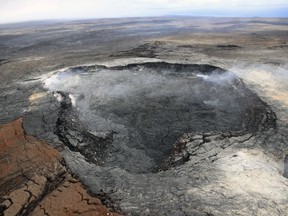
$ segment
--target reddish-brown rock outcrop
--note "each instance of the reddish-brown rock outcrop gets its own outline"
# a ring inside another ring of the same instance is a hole
[[[119,215],[115,213],[111,213],[107,207],[103,206],[100,200],[88,194],[81,183],[69,174],[61,163],[61,157],[58,151],[50,146],[46,143],[42,142],[31,136],[24,134],[22,126],[23,120],[20,118],[10,123],[0,126],[0,215],[10,216],[19,215],[72,215]]]

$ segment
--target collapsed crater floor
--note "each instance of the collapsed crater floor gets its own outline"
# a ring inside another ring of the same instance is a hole
[[[252,132],[272,126],[274,119],[273,113],[269,108],[257,95],[247,88],[237,76],[231,72],[209,65],[186,65],[162,63],[145,63],[119,67],[109,68],[98,66],[71,68],[61,72],[57,73],[45,80],[45,86],[48,90],[53,91],[61,103],[63,109],[57,123],[56,132],[62,141],[73,150],[81,152],[88,161],[109,167],[118,167],[132,173],[144,173],[153,171],[169,157],[176,142],[183,134],[188,133],[207,132],[214,131],[236,133],[245,133]]]

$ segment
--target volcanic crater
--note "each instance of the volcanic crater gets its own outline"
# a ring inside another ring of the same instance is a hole
[[[214,132],[236,134],[244,134],[275,127],[276,117],[268,105],[264,102],[253,92],[232,72],[210,65],[186,64],[172,64],[164,62],[155,62],[151,63],[131,64],[125,66],[109,67],[97,65],[89,66],[79,66],[60,71],[44,80],[44,87],[53,92],[61,103],[61,110],[55,128],[55,132],[63,143],[73,151],[77,151],[84,155],[87,161],[106,167],[117,167],[132,173],[144,173],[156,171],[172,154],[176,144],[180,137],[187,133],[201,133]]]

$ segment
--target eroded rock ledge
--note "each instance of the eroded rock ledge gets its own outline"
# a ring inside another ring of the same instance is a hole
[[[105,206],[100,202],[106,199],[104,195],[99,199],[90,195],[79,181],[70,175],[63,164],[62,159],[58,151],[50,146],[46,143],[42,142],[31,136],[25,134],[22,127],[23,120],[20,118],[13,122],[0,126],[0,156],[1,160],[0,167],[0,215],[6,216],[25,215],[90,215],[120,215],[117,213],[113,213]]]

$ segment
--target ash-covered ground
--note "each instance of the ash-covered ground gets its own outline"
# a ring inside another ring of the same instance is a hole
[[[119,19],[15,24],[0,26],[1,111],[0,120],[2,124],[23,116],[25,133],[47,142],[60,151],[67,167],[95,195],[108,194],[111,199],[102,202],[129,215],[285,215],[288,211],[288,166],[287,162],[288,136],[288,82],[287,47],[288,19],[248,19],[167,17],[158,18]]]

